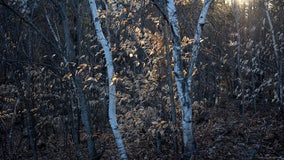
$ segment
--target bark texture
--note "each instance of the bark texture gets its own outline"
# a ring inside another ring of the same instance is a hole
[[[167,5],[168,17],[172,32],[173,47],[174,67],[175,79],[177,86],[178,93],[181,109],[182,107],[182,118],[183,140],[183,153],[185,159],[190,159],[192,155],[196,150],[196,146],[194,138],[194,134],[192,124],[193,120],[192,119],[192,101],[190,96],[193,72],[195,67],[199,49],[198,50],[200,40],[202,33],[202,28],[205,23],[206,17],[209,7],[213,0],[205,0],[204,5],[199,18],[195,35],[191,63],[188,69],[188,76],[186,79],[183,73],[183,69],[181,53],[181,39],[179,33],[178,21],[177,18],[175,5],[173,0],[168,0]]]
[[[89,0],[89,4],[91,9],[94,25],[98,39],[103,48],[105,56],[107,68],[108,77],[109,89],[109,120],[115,139],[118,148],[118,152],[119,154],[121,159],[127,159],[127,156],[120,131],[118,127],[116,116],[116,87],[113,81],[114,73],[112,54],[110,49],[109,44],[102,31],[101,23],[100,23],[96,5],[94,0]]]

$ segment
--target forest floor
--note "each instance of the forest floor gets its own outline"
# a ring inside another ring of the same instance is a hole
[[[253,110],[247,110],[245,114],[240,114],[239,108],[232,106],[224,108],[211,108],[207,110],[206,118],[195,124],[195,134],[197,146],[197,150],[192,159],[202,160],[205,159],[211,159],[226,160],[230,159],[243,160],[259,159],[276,160],[284,160],[284,115],[279,112],[276,107],[271,108],[269,107],[258,108],[254,114]],[[167,138],[166,133],[162,139],[161,150],[159,154],[157,151],[156,138],[153,138],[150,133],[145,133],[144,135],[138,134],[141,136],[133,137],[129,134],[125,141],[129,156],[129,159],[181,159],[183,158],[174,155],[172,140]],[[114,145],[106,150],[103,156],[103,159],[117,159]],[[179,146],[181,146],[181,140],[179,138]],[[132,130],[138,130],[133,128],[132,128]]]
[[[197,159],[239,159],[243,160],[256,159],[271,159],[284,160],[284,114],[281,115],[276,108],[262,109],[255,113],[252,111],[247,111],[244,115],[240,114],[239,109],[235,107],[229,108],[211,108],[209,120],[196,126],[196,139],[199,151],[199,152],[196,156]]]
[[[276,108],[261,108],[255,113],[249,110],[244,114],[240,114],[239,108],[232,106],[231,107],[221,108],[211,108],[206,111],[208,113],[206,118],[195,124],[195,135],[198,150],[192,159],[215,159],[222,160],[233,159],[248,160],[253,159],[284,160],[284,115],[280,113]],[[140,136],[140,142],[135,142],[136,137],[126,138],[134,141],[126,141],[126,145],[129,151],[133,151],[129,153],[130,159],[182,159],[182,157],[178,157],[174,155],[173,144],[171,140],[162,137],[161,153],[157,153],[156,149],[157,147],[155,138],[143,138],[143,137],[152,136],[146,133],[146,136]],[[113,151],[112,149],[105,152],[104,159],[114,159],[115,155],[112,155]]]
[[[194,155],[193,159],[201,160],[206,159],[216,159],[220,160],[235,159],[246,160],[255,159],[284,160],[284,115],[279,113],[276,108],[258,109],[257,113],[247,110],[244,115],[240,114],[239,108],[232,106],[224,108],[210,108],[206,110],[206,118],[194,125],[196,142],[198,151]],[[136,119],[129,125],[124,124],[121,129],[129,159],[182,159],[182,157],[175,156],[173,148],[173,144],[171,134],[167,134],[168,130],[161,136],[161,151],[157,153],[157,139],[148,128],[144,129],[146,124]],[[38,149],[39,159],[75,159],[71,135],[67,136],[68,141],[64,142],[62,138],[54,136],[49,138],[44,146],[38,145]],[[101,159],[113,160],[118,159],[117,150],[111,130],[107,129],[104,133],[98,132],[94,138],[97,142],[98,152],[104,150]],[[14,159],[33,159],[30,147],[22,144],[28,144],[28,136],[15,128],[14,135],[18,145],[14,151]],[[83,137],[80,148],[82,153],[82,159],[87,159],[87,151],[85,141]],[[179,151],[181,154],[181,135],[178,133]],[[136,109],[136,115],[131,114],[136,117],[139,113]],[[125,121],[130,121],[130,118],[126,118]],[[102,143],[106,144],[101,148]],[[139,126],[139,122],[144,124]],[[145,114],[147,112],[140,112]],[[146,115],[141,114],[142,117]],[[20,137],[21,135],[26,137]]]

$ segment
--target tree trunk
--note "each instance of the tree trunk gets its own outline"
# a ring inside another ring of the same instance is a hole
[[[81,155],[81,153],[79,147],[79,141],[80,143],[79,136],[79,124],[80,126],[79,119],[79,110],[75,111],[76,110],[72,107],[73,105],[73,101],[72,99],[69,108],[69,117],[72,124],[71,123],[72,136],[74,143],[74,149],[77,159],[80,159]],[[61,51],[62,51],[62,49],[60,43],[59,35],[56,35],[56,33],[52,26],[51,22],[50,22],[48,14],[46,8],[45,11],[45,16],[50,30],[57,44],[58,50]],[[76,94],[76,88],[74,80],[72,79],[73,88]],[[69,38],[68,35],[70,34],[63,34],[67,37],[64,38],[68,39]],[[67,32],[69,27],[64,26],[66,27],[64,28],[66,31]],[[74,115],[77,115],[78,119],[74,118]],[[65,9],[62,9],[63,12],[65,12]],[[77,124],[76,126],[76,122],[77,120]],[[80,50],[80,47],[76,47],[79,48]],[[80,40],[79,37],[78,40]],[[64,6],[65,8],[65,5]]]
[[[91,137],[92,133],[92,129],[90,119],[90,115],[88,107],[86,103],[85,97],[83,92],[82,89],[82,81],[80,75],[76,75],[71,79],[72,81],[75,92],[76,93],[77,93],[79,105],[80,105],[81,113],[81,119],[84,126],[85,133],[86,133],[88,138],[87,139],[88,149],[89,155],[89,159],[95,159],[97,152],[96,154],[95,144]],[[61,6],[63,22],[64,35],[65,39],[65,43],[67,59],[68,61],[72,61],[74,57],[74,48],[71,39],[70,35],[70,31],[68,23],[68,19],[66,9],[66,0],[62,0]],[[68,67],[68,69],[70,73],[70,69]]]
[[[116,88],[114,80],[113,82],[114,76],[114,71],[112,55],[109,44],[104,35],[102,31],[101,25],[97,11],[97,7],[94,0],[89,0],[89,4],[91,9],[94,25],[96,33],[98,37],[98,39],[102,46],[104,51],[106,62],[108,76],[109,90],[109,121],[113,132],[118,149],[118,153],[119,153],[121,159],[127,159],[127,156],[120,131],[117,123],[116,114]]]
[[[178,94],[180,103],[182,110],[182,119],[183,141],[183,153],[185,159],[190,159],[196,148],[193,131],[192,122],[193,122],[192,117],[192,105],[191,98],[189,94],[191,90],[192,76],[197,58],[198,54],[198,49],[203,26],[204,26],[207,13],[212,0],[206,0],[200,15],[194,40],[195,39],[194,43],[192,56],[191,63],[188,70],[188,76],[186,80],[183,73],[183,68],[181,54],[181,46],[178,23],[174,1],[175,0],[168,0],[167,6],[168,16],[169,21],[171,28],[173,40],[173,49],[174,65],[175,79],[177,86]]]
[[[27,85],[27,98],[25,99],[27,103],[27,125],[29,136],[30,144],[32,149],[33,155],[34,160],[37,160],[38,158],[38,156],[36,148],[36,144],[35,140],[34,129],[31,117],[31,112],[30,112],[32,104],[31,103],[31,68],[31,64],[32,62],[30,61],[32,56],[32,49],[31,34],[30,27],[28,31],[29,36],[28,47],[28,54],[29,60],[27,73],[27,77],[26,81]]]
[[[188,69],[188,78],[187,76],[188,91],[189,95],[191,92],[191,87],[193,78],[193,74],[197,59],[199,52],[199,45],[202,33],[203,26],[205,25],[206,18],[208,11],[209,7],[213,0],[205,0],[203,6],[202,10],[199,17],[195,35],[194,38],[193,48],[192,50],[191,61],[190,65]],[[184,147],[188,150],[190,150],[194,151],[195,149],[195,143],[193,135],[192,120],[192,100],[191,96],[189,96],[189,100],[190,104],[189,108],[184,108],[184,117],[183,122],[184,128],[192,133],[186,133],[189,134],[185,137],[184,135],[184,139],[188,141],[187,142]],[[190,152],[188,151],[188,153],[192,153]]]
[[[269,11],[268,7],[268,3],[267,0],[264,1],[265,10],[268,21],[270,28],[271,35],[272,39],[274,52],[275,56],[277,69],[278,71],[277,75],[278,83],[277,95],[279,100],[279,109],[280,111],[284,111],[283,96],[282,81],[281,76],[282,78],[282,60],[280,56],[279,58],[278,47],[277,42],[276,41],[274,28],[272,22]]]
[[[74,56],[74,48],[71,40],[70,33],[69,24],[68,24],[69,22],[66,10],[66,0],[62,0],[61,7],[62,19],[64,32],[65,42],[66,52],[67,60],[73,60]]]
[[[169,22],[171,27],[173,40],[173,51],[172,51],[174,59],[174,67],[175,79],[177,87],[178,94],[181,108],[182,108],[182,119],[183,141],[183,151],[184,157],[185,159],[189,159],[194,151],[196,147],[195,145],[192,127],[192,112],[190,106],[189,92],[187,91],[188,85],[183,74],[183,69],[181,53],[181,41],[179,33],[178,20],[177,18],[175,5],[173,0],[168,0],[167,7]]]
[[[165,45],[166,54],[167,64],[167,81],[169,88],[169,93],[171,105],[171,120],[173,125],[176,126],[176,106],[174,100],[174,93],[173,88],[172,69],[171,65],[172,63],[169,46],[167,38],[168,37],[165,25],[162,25],[162,30],[164,34],[163,37],[163,41]],[[176,157],[178,154],[178,143],[177,136],[177,132],[176,128],[173,132],[173,135],[174,151]],[[163,2],[162,6],[164,7],[165,5]],[[164,12],[166,12],[165,8],[164,10],[163,8]]]
[[[13,109],[14,110],[13,114],[14,114],[12,117],[11,121],[11,125],[8,136],[8,152],[9,158],[7,159],[11,160],[14,159],[13,156],[13,141],[14,127],[16,116],[18,106],[20,103],[20,98],[17,98]],[[5,141],[6,140],[3,140],[3,144]],[[3,146],[3,150],[4,152],[4,148]]]
[[[241,62],[241,41],[240,24],[240,13],[238,3],[234,0],[233,1],[233,6],[235,22],[236,26],[237,34],[237,64],[238,84],[240,88],[241,101],[241,105],[239,109],[242,115],[244,119],[244,113],[245,109],[244,102],[245,104],[244,91],[244,87],[242,75]]]
[[[95,158],[97,155],[94,142],[92,139],[92,129],[90,119],[90,112],[85,100],[83,91],[82,90],[82,82],[81,77],[77,76],[76,75],[74,79],[77,92],[78,100],[80,105],[81,111],[81,119],[84,126],[85,133],[87,134],[87,140],[89,156],[90,159],[95,159]]]

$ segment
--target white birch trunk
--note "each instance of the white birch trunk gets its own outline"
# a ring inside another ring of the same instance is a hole
[[[202,31],[202,28],[205,23],[206,16],[210,5],[213,0],[205,0],[203,8],[198,21],[197,30],[195,34],[195,42],[193,48],[192,58],[191,63],[188,71],[189,75],[186,80],[183,73],[183,68],[182,63],[180,41],[178,22],[176,14],[176,10],[174,0],[167,0],[167,7],[169,22],[171,27],[173,39],[173,49],[174,65],[175,79],[177,86],[178,94],[180,103],[182,110],[182,118],[183,140],[183,149],[184,159],[189,159],[192,155],[196,148],[193,131],[192,122],[192,104],[190,96],[191,87],[192,79],[192,74],[194,70],[195,65],[198,54],[198,48]]]
[[[175,79],[177,87],[178,94],[181,108],[182,108],[182,119],[183,141],[183,150],[184,158],[188,160],[191,156],[195,149],[195,145],[192,127],[192,108],[190,108],[190,102],[189,93],[187,89],[187,83],[184,76],[183,71],[182,59],[181,54],[180,39],[178,23],[174,1],[175,0],[168,0],[167,7],[169,22],[171,27],[173,40],[173,51],[172,51],[174,59],[174,67]]]
[[[105,54],[107,69],[108,76],[109,90],[109,121],[112,128],[112,129],[118,149],[118,153],[119,153],[121,159],[127,159],[127,156],[123,142],[122,137],[119,130],[116,117],[116,98],[115,93],[116,95],[116,89],[115,85],[112,81],[114,74],[114,69],[113,64],[112,55],[108,42],[105,37],[102,31],[101,23],[100,23],[96,5],[94,0],[89,0],[89,3],[91,10],[93,18],[94,25],[98,39],[102,46]]]
[[[191,61],[190,65],[188,69],[188,75],[187,79],[188,93],[190,94],[191,92],[191,88],[193,76],[193,74],[197,59],[199,51],[199,45],[202,34],[203,27],[205,24],[206,18],[208,11],[209,7],[213,0],[205,0],[204,3],[202,10],[199,17],[195,35],[194,38],[194,43],[191,56]],[[192,101],[190,96],[189,95],[189,99],[190,107],[184,109],[184,116],[183,125],[186,130],[188,130],[188,135],[183,137],[186,140],[183,140],[188,142],[188,144],[185,144],[185,147],[193,149],[192,146],[195,145],[193,134],[192,121]]]

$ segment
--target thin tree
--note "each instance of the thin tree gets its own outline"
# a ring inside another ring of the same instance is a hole
[[[72,127],[71,128],[72,132],[72,136],[74,143],[74,148],[75,154],[78,160],[79,159],[80,159],[81,154],[78,145],[79,147],[79,131],[80,130],[76,129],[76,123],[74,116],[76,114],[72,106],[73,105],[73,101],[71,101],[71,106],[69,106],[69,112],[68,110],[69,117],[72,123]],[[57,35],[50,21],[46,8],[43,10],[45,11],[45,15],[48,25],[49,28],[53,36],[53,37],[57,44],[59,50],[62,52],[62,49],[60,44],[59,35]],[[75,92],[76,90],[73,84],[74,90]],[[77,122],[78,125],[80,123],[78,122]],[[80,118],[77,118],[77,119],[78,120]],[[78,116],[78,114],[76,115]]]
[[[11,126],[9,130],[8,139],[8,152],[9,158],[8,158],[9,160],[13,159],[13,141],[14,129],[15,121],[16,117],[17,109],[20,103],[20,98],[17,98],[17,99],[13,108],[14,111],[13,114],[11,121]]]
[[[103,48],[106,61],[107,70],[109,87],[109,120],[113,133],[115,137],[116,144],[118,148],[118,152],[120,156],[121,159],[127,159],[127,156],[120,131],[117,123],[116,114],[116,87],[114,81],[114,71],[112,53],[110,49],[109,43],[105,37],[103,32],[97,11],[97,7],[95,1],[93,0],[89,0],[89,4],[91,9],[94,25],[97,36],[99,41]]]
[[[277,69],[278,71],[277,70],[278,88],[277,95],[279,99],[279,105],[280,103],[279,110],[284,111],[283,96],[282,81],[281,76],[282,78],[282,68],[283,64],[281,63],[282,61],[281,57],[279,55],[278,51],[278,47],[275,36],[275,33],[273,25],[269,11],[268,7],[268,3],[267,0],[264,0],[265,11],[269,25],[270,29],[271,35],[273,46],[275,57]]]
[[[240,14],[239,7],[236,1],[234,0],[232,2],[234,11],[234,15],[236,27],[237,33],[237,59],[238,77],[238,83],[240,87],[241,93],[241,104],[240,111],[244,117],[244,112],[245,108],[244,103],[245,99],[244,94],[244,87],[242,74],[241,63],[241,41],[240,18]]]
[[[33,125],[31,112],[32,106],[32,99],[31,82],[31,68],[32,46],[32,41],[31,32],[32,34],[30,27],[28,29],[28,56],[29,60],[28,64],[27,73],[26,83],[27,87],[26,103],[27,105],[27,127],[29,135],[29,139],[33,154],[33,159],[36,160],[38,159],[38,155],[36,147],[35,136],[34,126]]]
[[[252,102],[255,114],[256,112],[256,100],[257,96],[256,87],[256,80],[257,80],[255,76],[256,76],[256,66],[255,62],[257,57],[256,56],[255,52],[251,52],[251,66],[250,66],[252,70],[251,74],[251,78],[252,96]],[[247,20],[248,24],[248,28],[252,28],[253,26],[253,24],[254,16],[252,15],[253,11],[253,5],[251,0],[248,5],[247,18],[248,16]],[[252,31],[248,31],[247,34],[247,36],[249,40],[250,42],[253,36]]]
[[[32,77],[31,73],[32,65],[32,51],[33,53],[32,44],[32,35],[31,28],[29,25],[28,30],[28,41],[27,43],[28,47],[26,55],[28,55],[28,65],[26,73],[27,77],[26,78],[27,91],[26,89],[27,94],[25,96],[23,93],[23,97],[25,102],[27,106],[27,118],[26,123],[27,121],[27,126],[29,137],[30,146],[31,146],[33,154],[33,159],[36,160],[38,159],[38,155],[37,150],[35,138],[35,131],[32,119],[31,108],[32,110],[32,98],[31,81]],[[34,13],[35,4],[34,2],[32,9],[30,10],[31,12],[31,17],[33,17]],[[24,48],[23,51],[25,52]],[[27,9],[26,7],[25,9]]]
[[[183,67],[181,53],[181,39],[179,33],[178,21],[176,11],[174,0],[168,0],[167,3],[168,18],[172,33],[173,47],[172,51],[174,59],[174,67],[175,79],[177,87],[179,99],[182,110],[182,119],[183,141],[183,153],[185,159],[190,159],[192,155],[196,149],[196,145],[194,137],[192,123],[193,123],[192,114],[192,99],[190,96],[193,73],[195,66],[199,50],[199,45],[203,27],[205,23],[206,17],[209,7],[213,0],[205,0],[204,3],[203,8],[199,17],[196,31],[194,39],[194,43],[190,66],[189,66],[188,70],[188,77],[186,78],[183,73]]]
[[[176,107],[174,99],[173,83],[172,74],[172,65],[171,67],[172,62],[170,52],[169,46],[167,38],[168,37],[167,34],[166,27],[163,26],[162,29],[164,33],[163,40],[165,44],[166,53],[167,65],[167,81],[169,88],[169,93],[171,105],[171,121],[174,126],[176,126],[177,121],[176,118]],[[174,129],[173,134],[174,152],[176,156],[178,153],[178,143],[177,134],[177,130],[175,130]]]
[[[93,133],[91,125],[89,109],[86,103],[86,100],[83,91],[82,80],[80,76],[81,75],[76,74],[75,75],[71,80],[72,80],[72,84],[74,89],[77,94],[77,98],[80,106],[81,112],[81,119],[84,126],[84,129],[87,135],[87,141],[89,156],[90,159],[94,159],[98,156],[95,148],[95,144],[91,136]],[[74,60],[74,48],[71,39],[69,26],[68,22],[69,22],[66,9],[66,0],[62,0],[61,3],[61,9],[63,25],[65,42],[65,46],[67,59],[66,63],[67,63]],[[69,67],[66,68],[69,72],[71,71]]]

